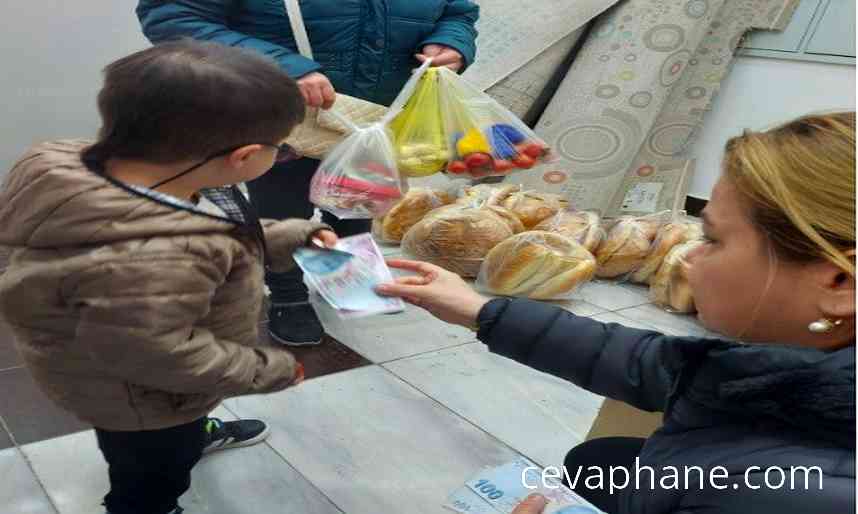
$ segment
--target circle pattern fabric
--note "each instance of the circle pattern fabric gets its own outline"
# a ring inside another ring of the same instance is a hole
[[[645,33],[642,40],[646,47],[653,51],[662,52],[671,52],[681,48],[685,41],[685,32],[683,28],[674,24],[662,24],[654,27]]]
[[[605,109],[601,116],[574,120],[565,131],[560,134],[554,146],[562,157],[569,162],[577,177],[589,179],[611,176],[619,169],[629,165],[636,152],[643,136],[640,124],[636,117],[626,112],[614,109]]]

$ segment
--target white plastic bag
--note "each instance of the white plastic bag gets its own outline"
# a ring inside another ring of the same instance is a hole
[[[617,219],[596,251],[596,255],[598,266],[597,275],[601,278],[614,278],[625,279],[631,273],[639,269],[649,254],[659,231],[669,218],[670,210],[659,213],[640,217],[624,216]]]
[[[539,162],[547,162],[553,157],[549,145],[513,114],[489,96],[447,68],[438,68],[438,76],[444,129],[449,139],[448,147],[452,157],[445,171],[454,176],[465,176],[473,178],[481,178],[491,176],[505,176],[518,169],[530,169]]]
[[[428,62],[418,69],[404,87],[383,119],[366,127],[358,127],[347,118],[333,111],[329,112],[351,131],[350,135],[332,150],[328,156],[322,161],[311,182],[310,199],[315,205],[343,219],[373,218],[382,216],[399,201],[407,190],[407,183],[400,174],[397,167],[397,159],[388,125],[401,111],[429,64]]]
[[[492,294],[521,297],[539,300],[558,300],[569,299],[577,288],[592,279],[596,270],[596,261],[594,256],[574,239],[558,234],[545,231],[528,231],[513,236],[496,245],[486,256],[477,279],[477,288]]]
[[[413,188],[407,192],[403,198],[393,206],[387,214],[373,220],[373,235],[378,242],[390,244],[399,244],[405,233],[414,225],[433,210],[453,202],[453,196],[442,190],[423,188]]]
[[[577,211],[570,209],[565,209],[535,226],[533,230],[541,230],[559,234],[574,239],[594,255],[605,236],[605,231],[602,227],[600,215],[593,211]]]
[[[522,227],[517,218],[506,210],[496,206],[479,206],[454,204],[435,209],[407,231],[403,237],[401,247],[403,252],[407,257],[432,263],[465,277],[475,278],[487,253],[500,242],[514,235]]]
[[[652,278],[649,293],[652,301],[670,312],[679,313],[691,313],[696,310],[691,288],[687,278],[690,267],[688,255],[705,242],[701,240],[692,240],[673,247],[665,258],[659,269]]]
[[[396,167],[396,160],[390,139],[383,124],[375,124],[366,128],[358,128],[333,150],[321,163],[311,182],[310,191],[310,201],[320,208],[344,219],[361,218],[371,218],[384,215],[395,203],[401,199],[407,187],[400,177]]]
[[[661,266],[666,257],[673,248],[686,242],[703,239],[702,222],[683,216],[677,216],[676,219],[662,226],[659,231],[649,253],[639,268],[632,273],[629,278],[632,283],[648,284]]]

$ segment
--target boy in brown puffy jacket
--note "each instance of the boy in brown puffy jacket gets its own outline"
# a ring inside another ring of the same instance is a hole
[[[0,244],[15,248],[7,271],[0,278],[0,311],[13,330],[19,351],[38,384],[56,403],[96,427],[97,441],[108,463],[111,486],[104,503],[111,514],[162,514],[181,511],[176,501],[189,487],[191,470],[205,451],[257,443],[267,436],[266,424],[252,419],[226,423],[207,416],[225,397],[278,391],[303,380],[303,369],[286,349],[257,346],[265,264],[274,271],[292,267],[292,251],[316,238],[331,246],[337,238],[327,226],[304,220],[260,221],[236,185],[264,174],[284,154],[279,145],[303,118],[304,104],[296,84],[276,64],[256,55],[216,44],[181,41],[144,50],[108,65],[98,103],[103,123],[97,142],[61,141],[35,146],[12,168],[0,193]]]

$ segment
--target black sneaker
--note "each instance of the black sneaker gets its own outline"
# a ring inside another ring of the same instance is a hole
[[[323,327],[311,304],[307,302],[288,304],[274,304],[269,311],[268,329],[269,333],[274,340],[287,346],[312,346],[320,344],[324,333]]]
[[[269,434],[269,428],[263,421],[249,419],[225,422],[217,418],[209,417],[205,426],[206,434],[206,444],[204,448],[204,453],[209,453],[214,451],[253,445],[265,440]]]

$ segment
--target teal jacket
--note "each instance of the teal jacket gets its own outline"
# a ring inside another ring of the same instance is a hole
[[[452,47],[463,55],[467,65],[474,61],[476,31],[474,27],[479,15],[479,7],[468,0],[301,0],[301,8],[313,50],[314,60],[299,56],[283,0],[139,0],[137,14],[146,37],[154,43],[186,37],[253,49],[274,58],[295,79],[315,71],[326,74],[338,92],[383,104],[391,103],[418,63],[413,56],[424,45],[434,43]]]

